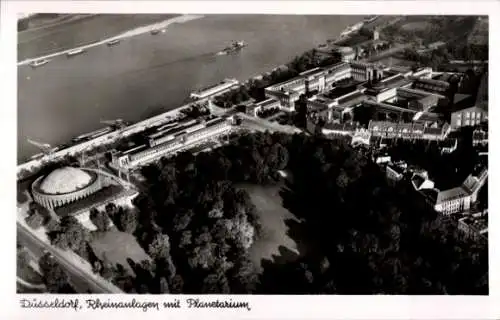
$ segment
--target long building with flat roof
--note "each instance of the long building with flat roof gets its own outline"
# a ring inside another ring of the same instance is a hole
[[[157,160],[163,157],[185,150],[209,139],[216,139],[221,135],[229,133],[233,127],[232,118],[217,118],[207,121],[201,128],[197,123],[191,130],[187,129],[177,134],[173,137],[169,136],[159,138],[148,148],[130,152],[126,152],[118,154],[114,154],[112,161],[114,166],[128,170]]]
[[[303,93],[316,91],[320,93],[330,88],[333,83],[342,79],[349,78],[351,77],[350,68],[349,64],[341,62],[337,64],[327,67],[308,70],[300,74],[296,77],[287,81],[265,88],[265,96],[268,98],[273,98],[280,102],[280,107],[285,110],[291,111],[295,111],[295,102]]]
[[[203,99],[216,95],[221,94],[236,88],[239,86],[239,82],[235,79],[226,79],[219,83],[191,93],[191,98],[198,99]]]

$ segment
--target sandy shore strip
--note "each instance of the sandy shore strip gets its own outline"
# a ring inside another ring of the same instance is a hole
[[[157,23],[145,26],[140,27],[127,31],[116,36],[112,37],[99,41],[86,45],[70,49],[57,52],[52,54],[34,58],[27,59],[17,63],[18,66],[26,65],[39,60],[50,59],[58,56],[63,55],[75,50],[85,50],[94,47],[102,45],[114,40],[119,40],[128,38],[150,32],[154,30],[162,30],[166,29],[170,25],[176,23],[184,23],[193,20],[199,19],[205,17],[202,15],[193,15],[188,14],[176,17]]]

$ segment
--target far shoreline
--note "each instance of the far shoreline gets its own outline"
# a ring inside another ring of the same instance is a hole
[[[55,58],[75,50],[85,50],[105,44],[110,41],[117,40],[121,40],[144,34],[156,29],[166,30],[171,24],[180,23],[184,23],[189,21],[203,18],[203,15],[182,14],[164,20],[159,22],[136,27],[120,33],[116,35],[100,40],[96,40],[86,44],[66,49],[62,49],[56,52],[32,58],[25,59],[21,61],[18,61],[17,66],[27,65],[35,61]]]

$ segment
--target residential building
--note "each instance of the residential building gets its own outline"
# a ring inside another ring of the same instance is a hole
[[[482,76],[477,95],[476,100],[476,105],[478,105],[484,102],[487,102],[488,100],[488,72],[486,71]]]
[[[473,146],[477,146],[481,145],[483,146],[488,144],[488,132],[481,129],[475,129],[473,132]]]
[[[440,127],[434,126],[436,127],[430,126],[432,127],[425,127],[422,138],[425,140],[443,140],[447,137],[451,130],[451,127],[446,123]]]
[[[341,136],[345,136],[349,135],[352,136],[354,135],[356,131],[360,129],[360,127],[358,123],[348,122],[350,123],[329,123],[325,124],[321,131],[324,135],[328,137]]]
[[[372,136],[379,137],[384,137],[392,139],[396,138],[411,139],[439,140],[443,140],[449,134],[449,126],[446,124],[439,128],[425,127],[420,123],[399,123],[387,121],[375,121],[371,120],[368,126],[368,130],[372,133]]]
[[[400,166],[393,163],[389,163],[386,167],[386,176],[389,182],[396,183],[400,181],[404,178],[404,172],[405,174],[404,168]]]
[[[414,123],[418,123],[423,125],[426,127],[439,125],[441,119],[441,115],[437,113],[435,113],[422,111],[416,113],[412,120]]]
[[[247,111],[253,114],[250,115],[256,116],[259,112],[272,109],[276,109],[280,108],[280,103],[277,99],[270,98],[263,101],[253,104],[251,108],[248,108],[253,111]]]
[[[463,234],[467,238],[471,239],[475,241],[487,241],[488,237],[488,215],[472,215],[470,216],[466,216],[459,219],[457,227]]]
[[[386,153],[381,153],[383,154],[374,155],[373,157],[373,161],[377,164],[381,165],[390,163],[391,161],[391,156]]]
[[[472,174],[467,177],[467,178],[461,186],[439,192],[437,198],[435,206],[435,210],[447,215],[455,213],[469,210],[472,204],[476,202],[478,194],[487,179],[487,168],[484,168],[477,176]]]
[[[443,154],[449,154],[453,153],[456,149],[458,145],[457,139],[455,138],[448,138],[443,141],[440,146],[442,155]]]
[[[370,145],[371,133],[371,132],[363,128],[358,128],[354,133],[353,138],[351,142],[352,145],[355,146],[362,144],[366,145]]]
[[[488,112],[486,104],[482,104],[467,108],[461,109],[457,108],[452,112],[451,117],[451,129],[455,130],[462,127],[479,125],[482,122],[488,120]]]

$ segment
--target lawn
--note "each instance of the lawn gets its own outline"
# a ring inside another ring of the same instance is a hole
[[[296,221],[295,225],[299,224],[295,216],[282,206],[282,199],[279,193],[282,187],[276,186],[265,187],[254,185],[244,185],[243,188],[249,193],[253,203],[257,208],[263,227],[263,235],[250,247],[250,256],[252,260],[259,269],[262,270],[262,259],[270,260],[274,262],[280,262],[280,260],[288,261],[297,258],[299,254],[297,244],[289,235],[289,227],[290,221]]]
[[[131,266],[127,261],[129,259],[133,260],[135,263],[139,263],[144,260],[150,260],[150,258],[137,242],[133,235],[124,232],[114,231],[110,231],[99,235],[92,241],[91,246],[97,256],[102,260],[104,257],[114,265],[120,264],[133,275],[134,273]]]

